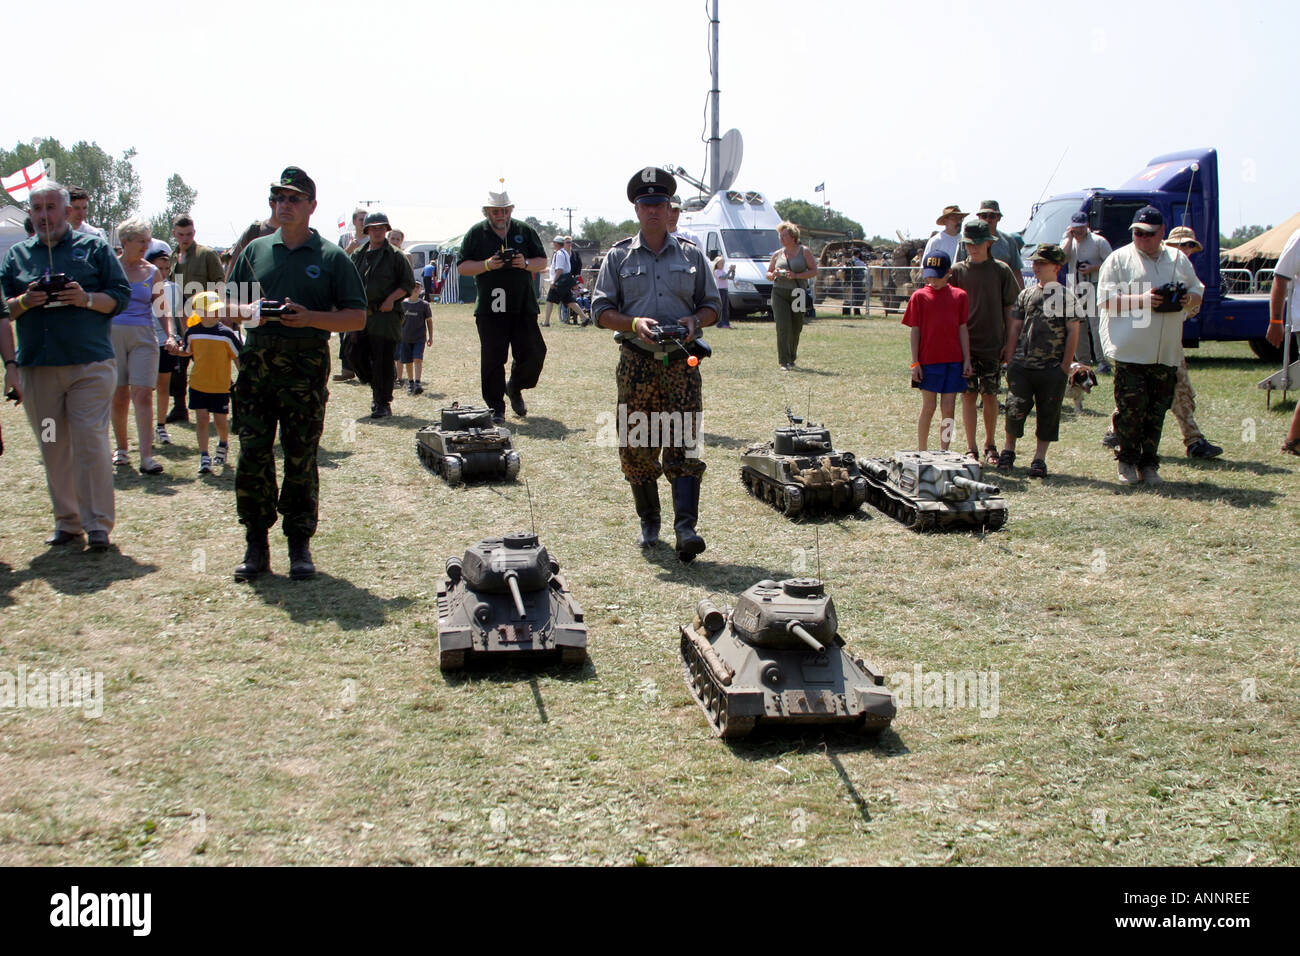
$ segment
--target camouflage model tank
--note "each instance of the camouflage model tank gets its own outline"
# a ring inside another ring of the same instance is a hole
[[[750,493],[790,517],[830,510],[853,512],[860,508],[868,495],[868,487],[853,453],[833,450],[829,429],[810,422],[805,424],[786,407],[789,426],[775,429],[774,441],[749,445],[741,455],[741,480]]]
[[[416,434],[416,453],[424,465],[454,486],[472,477],[513,479],[519,472],[520,457],[513,447],[510,430],[492,425],[492,411],[485,407],[461,407],[457,402],[442,409],[440,424],[422,427]]]
[[[886,459],[868,459],[861,462],[862,472],[869,484],[868,500],[874,507],[916,531],[944,530],[958,528],[982,528],[991,531],[1001,528],[1007,519],[1006,502],[997,486],[983,482],[980,464],[968,456],[944,451],[901,451]]]
[[[897,712],[894,697],[883,685],[884,675],[866,661],[850,657],[837,630],[837,618],[833,602],[818,579],[792,579],[779,582],[762,580],[741,594],[734,610],[726,614],[707,599],[700,602],[692,625],[681,627],[681,651],[687,685],[719,737],[743,738],[757,726],[843,725],[872,734],[888,726]]]
[[[498,538],[487,538],[466,550],[464,556],[447,558],[447,572],[437,592],[439,666],[443,671],[456,670],[477,659],[499,659],[510,662],[559,660],[562,664],[581,664],[587,660],[587,632],[581,607],[572,597],[555,561],[532,533],[517,532]]]

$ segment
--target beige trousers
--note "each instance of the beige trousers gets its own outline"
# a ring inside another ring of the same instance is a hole
[[[23,403],[42,455],[55,518],[55,529],[71,532],[111,531],[115,522],[113,471],[108,433],[111,400],[116,382],[115,360],[110,359],[86,364],[59,366],[29,366],[21,368]]]

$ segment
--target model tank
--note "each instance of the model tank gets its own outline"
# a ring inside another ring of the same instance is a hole
[[[466,550],[463,557],[450,557],[446,564],[447,572],[437,592],[439,666],[443,671],[459,669],[476,660],[499,659],[511,662],[558,660],[565,664],[579,664],[587,660],[587,633],[581,606],[573,599],[555,561],[532,533],[519,532],[483,540]]]
[[[512,479],[519,473],[520,461],[518,453],[514,450],[509,429],[493,426],[491,410],[485,407],[461,406],[455,402],[451,407],[442,408],[440,424],[422,427],[416,434],[416,451],[421,462],[453,486],[469,478],[497,478]]]
[[[868,486],[852,453],[834,450],[828,428],[810,422],[806,424],[786,407],[789,426],[776,429],[773,441],[749,445],[741,455],[741,480],[750,493],[790,517],[833,510],[855,512],[867,498]]]
[[[991,531],[1001,528],[1007,519],[1006,502],[997,486],[983,482],[980,464],[969,456],[943,451],[904,451],[885,459],[868,459],[861,462],[862,472],[869,483],[868,501],[876,508],[916,531],[979,528]]]
[[[718,735],[724,738],[744,737],[758,726],[842,725],[872,733],[887,727],[897,712],[894,697],[883,685],[884,677],[874,666],[849,656],[837,631],[837,618],[833,602],[818,579],[792,579],[779,582],[762,580],[741,594],[734,610],[727,614],[707,599],[700,602],[693,624],[681,627],[681,649],[687,685]]]

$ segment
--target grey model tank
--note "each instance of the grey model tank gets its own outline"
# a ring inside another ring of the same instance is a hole
[[[717,734],[724,738],[743,738],[757,727],[841,725],[867,732],[877,732],[888,726],[897,712],[895,700],[878,668],[845,652],[833,602],[818,579],[762,580],[741,594],[733,611],[725,612],[707,599],[700,602],[692,625],[682,626],[680,647],[687,685]]]
[[[749,445],[741,455],[741,480],[748,491],[789,517],[830,511],[851,512],[858,510],[866,499],[868,487],[853,453],[834,450],[829,429],[811,422],[806,424],[786,407],[789,426],[776,428],[773,441]]]
[[[967,455],[941,451],[898,451],[891,458],[861,460],[862,472],[870,486],[867,500],[874,507],[916,531],[923,531],[976,528],[991,531],[1001,528],[1007,520],[1007,506],[998,486],[983,482],[980,464]]]
[[[573,598],[555,561],[532,533],[518,532],[495,538],[487,538],[467,549],[462,557],[449,557],[437,595],[439,666],[444,671],[460,669],[473,662],[497,659],[508,662],[560,661],[565,664],[580,664],[587,660],[587,632],[581,607]]]
[[[452,485],[474,478],[513,479],[519,472],[520,458],[513,446],[510,430],[493,425],[491,409],[484,407],[454,404],[441,410],[440,424],[421,427],[416,433],[416,451],[421,462]]]

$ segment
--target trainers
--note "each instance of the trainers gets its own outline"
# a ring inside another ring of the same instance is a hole
[[[1139,475],[1136,464],[1120,461],[1118,464],[1118,478],[1121,484],[1133,485],[1138,483],[1142,480]]]
[[[156,424],[155,435],[155,443],[159,445],[169,445],[172,443],[169,435],[164,423],[160,422]]]
[[[124,449],[118,449],[114,451],[112,458],[112,464],[115,466],[129,466],[128,452]]]
[[[1164,483],[1164,479],[1158,474],[1158,466],[1150,465],[1141,467],[1140,472],[1141,479],[1147,486],[1156,486]]]
[[[139,469],[142,474],[149,475],[158,475],[163,473],[164,469],[163,465],[151,457],[142,459],[141,464]]]
[[[1046,478],[1048,473],[1045,460],[1041,459],[1034,459],[1028,472],[1028,477],[1033,478]]]
[[[1101,441],[1102,445],[1107,448],[1114,449],[1119,448],[1119,442],[1117,433],[1112,430],[1108,430]]]
[[[996,467],[999,472],[1010,472],[1015,464],[1016,454],[1014,450],[1006,449],[1001,452],[996,461]]]
[[[226,464],[228,453],[228,443],[219,443],[212,460],[213,466],[222,466]]]
[[[200,475],[212,474],[211,463],[212,465],[211,457],[205,453],[201,453],[200,458],[200,465],[198,471]]]
[[[1208,442],[1203,436],[1195,442],[1187,447],[1187,453],[1189,457],[1212,459],[1222,454],[1223,448]]]

